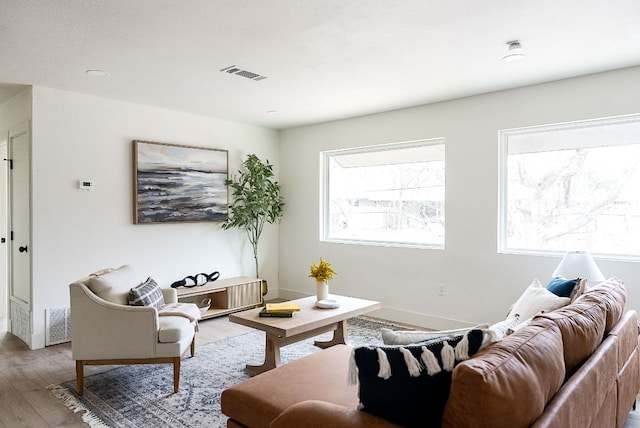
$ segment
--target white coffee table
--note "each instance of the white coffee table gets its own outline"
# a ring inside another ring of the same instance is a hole
[[[259,373],[273,369],[280,365],[280,347],[288,345],[333,330],[333,339],[324,342],[316,341],[315,345],[324,348],[338,344],[345,344],[347,336],[347,327],[346,323],[348,319],[381,308],[380,302],[330,294],[329,299],[339,301],[340,307],[333,309],[322,309],[315,307],[316,300],[315,296],[299,299],[292,301],[299,304],[301,310],[291,318],[259,317],[258,313],[263,308],[257,308],[229,315],[229,321],[264,331],[266,335],[265,352],[265,362],[260,365],[246,365],[248,370]]]

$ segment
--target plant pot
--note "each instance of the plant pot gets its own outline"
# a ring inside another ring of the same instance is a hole
[[[317,280],[316,283],[316,296],[318,301],[321,300],[327,300],[329,295],[329,288],[328,283],[327,281]]]

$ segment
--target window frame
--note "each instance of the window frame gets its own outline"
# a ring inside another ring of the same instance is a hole
[[[434,243],[421,243],[398,241],[390,241],[359,239],[349,239],[329,238],[330,224],[330,172],[330,158],[335,155],[379,152],[417,147],[442,145],[445,153],[443,161],[445,164],[445,190],[444,201],[446,204],[446,141],[445,137],[435,137],[416,140],[381,144],[328,150],[320,152],[320,168],[321,172],[320,187],[319,238],[320,242],[337,243],[357,245],[389,247],[429,249],[444,250],[446,242],[446,228],[444,237],[442,244]],[[446,226],[446,210],[445,212],[445,228]]]
[[[595,257],[612,260],[623,261],[640,261],[640,254],[616,254],[599,252],[596,250],[580,248],[568,248],[564,250],[541,250],[521,248],[511,248],[507,246],[508,210],[508,177],[509,137],[553,131],[572,130],[583,130],[587,128],[636,122],[640,123],[640,114],[631,114],[618,116],[574,121],[498,130],[499,181],[498,202],[497,253],[502,254],[512,254],[542,256],[563,256],[567,251],[578,250],[587,250]],[[613,144],[591,145],[585,144],[578,147],[594,147],[617,146],[621,144]],[[562,150],[557,147],[547,151]]]

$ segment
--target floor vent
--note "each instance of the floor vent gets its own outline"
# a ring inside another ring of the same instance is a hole
[[[250,71],[242,69],[233,65],[224,68],[219,71],[224,72],[231,74],[233,74],[250,79],[250,80],[259,81],[266,79],[266,77]]]
[[[46,330],[45,345],[47,346],[71,341],[71,323],[70,308],[53,308],[45,310],[45,322]]]

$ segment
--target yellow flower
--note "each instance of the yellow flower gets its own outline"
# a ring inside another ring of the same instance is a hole
[[[318,265],[312,264],[310,268],[311,273],[310,273],[309,277],[313,277],[317,279],[317,280],[321,280],[327,282],[335,275],[337,274],[331,267],[331,263],[328,262],[321,258],[320,257],[320,262]]]

